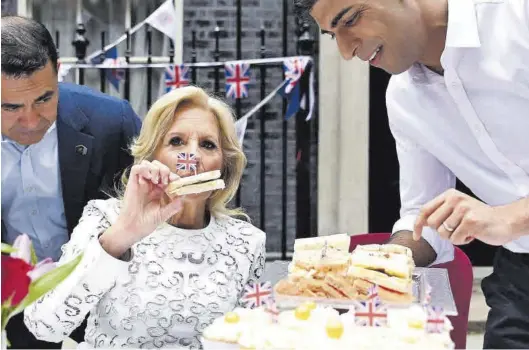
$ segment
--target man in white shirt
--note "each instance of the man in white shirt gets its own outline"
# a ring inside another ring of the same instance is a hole
[[[401,218],[394,226],[391,242],[409,246],[413,251],[416,264],[424,266],[453,260],[453,244],[460,245],[478,239],[488,244],[502,246],[495,257],[493,274],[484,280],[482,286],[490,310],[486,326],[484,348],[529,348],[529,142],[526,138],[529,134],[529,0],[293,0],[300,13],[309,13],[318,23],[322,31],[334,37],[344,59],[359,58],[392,74],[386,97],[390,128],[395,138],[400,167]],[[474,199],[454,189],[457,176],[480,200]]]

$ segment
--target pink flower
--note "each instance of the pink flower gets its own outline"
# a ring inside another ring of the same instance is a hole
[[[52,270],[56,267],[56,263],[50,258],[46,258],[34,266],[32,270],[27,273],[27,275],[31,278],[31,282],[36,280],[48,272]]]
[[[15,240],[13,246],[16,250],[16,251],[10,254],[11,257],[20,259],[25,261],[26,263],[31,264],[31,250],[32,244],[30,239],[27,234],[20,234]]]

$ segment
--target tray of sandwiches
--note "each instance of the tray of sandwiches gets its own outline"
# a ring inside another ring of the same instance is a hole
[[[381,301],[389,305],[406,307],[415,304],[422,304],[431,300],[431,286],[428,280],[427,269],[416,268],[412,256],[411,250],[403,246],[388,244],[382,245],[374,244],[357,246],[353,251],[349,252],[350,237],[345,234],[299,239],[295,241],[293,258],[291,262],[282,262],[283,271],[277,265],[275,273],[278,278],[274,281],[274,295],[279,308],[293,308],[306,302],[311,301],[338,309],[348,309],[354,301],[367,300],[370,288],[376,284]],[[442,282],[433,283],[437,286],[441,284],[446,289],[443,304],[448,314],[458,314],[450,288],[447,273]]]

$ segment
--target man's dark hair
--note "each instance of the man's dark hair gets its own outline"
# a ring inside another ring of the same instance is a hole
[[[3,16],[1,23],[1,73],[11,77],[19,78],[28,76],[41,69],[43,69],[49,60],[57,73],[57,65],[58,55],[57,50],[51,35],[44,25],[38,22],[28,18],[17,16]]]
[[[311,19],[310,13],[316,2],[320,1],[318,0],[293,0],[294,6],[294,11],[295,15],[304,20],[308,20]]]

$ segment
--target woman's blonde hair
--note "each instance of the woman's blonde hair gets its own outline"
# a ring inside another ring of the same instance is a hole
[[[174,90],[164,95],[152,105],[145,118],[139,135],[133,142],[130,149],[136,165],[144,160],[152,161],[155,153],[173,124],[179,109],[190,106],[202,108],[213,113],[217,120],[220,131],[221,148],[223,152],[223,168],[221,169],[222,177],[226,185],[225,189],[215,191],[208,201],[207,207],[211,214],[215,216],[221,215],[236,216],[241,216],[248,220],[250,219],[241,208],[231,209],[225,207],[235,195],[240,183],[247,161],[236,134],[235,119],[231,109],[227,104],[220,100],[207,94],[203,89],[193,86],[189,86]],[[127,177],[125,173],[122,178],[123,188],[127,182]]]

